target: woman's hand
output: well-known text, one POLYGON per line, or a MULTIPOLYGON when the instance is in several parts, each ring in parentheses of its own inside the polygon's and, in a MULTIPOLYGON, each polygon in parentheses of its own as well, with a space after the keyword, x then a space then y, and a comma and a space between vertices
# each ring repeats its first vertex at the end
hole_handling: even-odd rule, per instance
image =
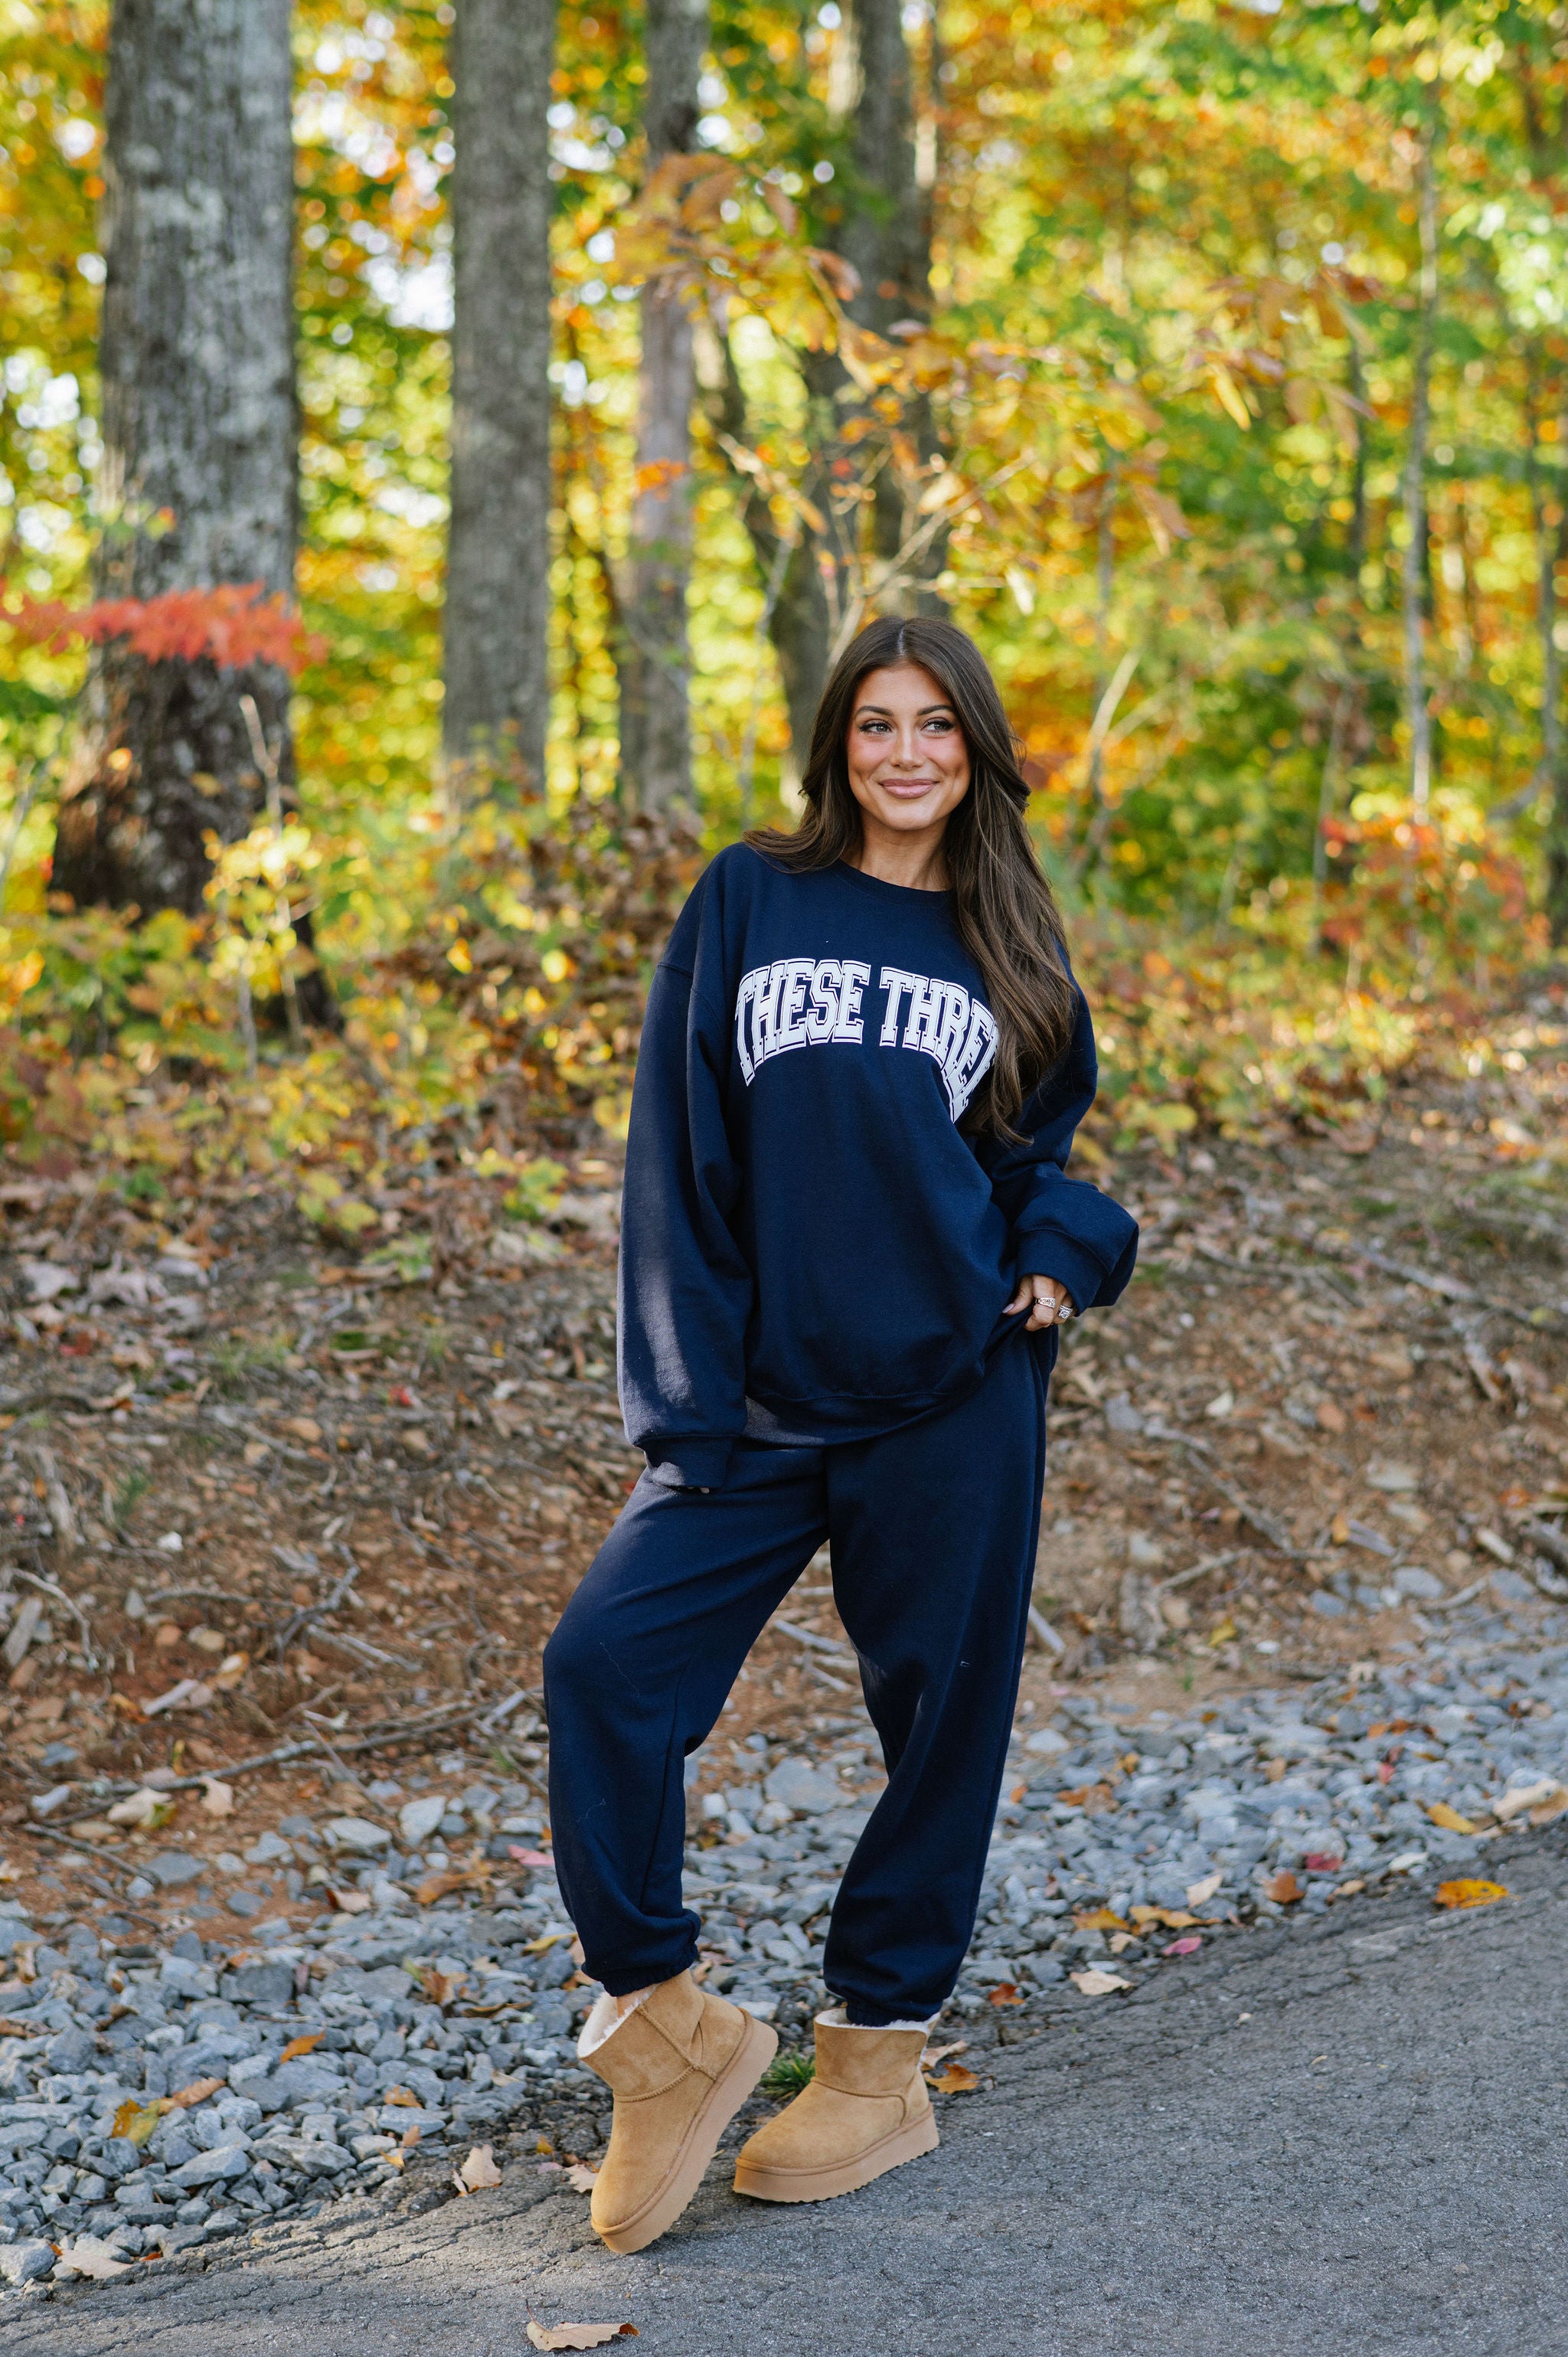
POLYGON ((1030 1331, 1067 1322, 1075 1313, 1073 1302, 1064 1285, 1054 1278, 1036 1275, 1024 1277, 1005 1313, 1010 1315, 1030 1307, 1030 1313, 1024 1330, 1030 1331))

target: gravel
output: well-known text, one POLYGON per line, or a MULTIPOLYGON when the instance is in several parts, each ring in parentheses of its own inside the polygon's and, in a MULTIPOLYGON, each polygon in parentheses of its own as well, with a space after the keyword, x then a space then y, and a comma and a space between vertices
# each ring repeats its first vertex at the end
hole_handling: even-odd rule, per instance
MULTIPOLYGON (((572 2039, 596 1990, 571 1988, 570 1926, 551 1869, 534 1869, 502 1905, 449 1900, 422 1910, 375 1859, 356 1869, 370 1911, 246 1925, 241 1947, 183 1933, 168 1946, 142 1942, 125 1916, 33 1924, 0 1893, 0 2288, 33 2298, 82 2235, 120 2261, 167 2257, 369 2190, 398 2199, 403 2162, 553 2128, 561 2147, 586 2158, 608 2131, 604 2091, 576 2062, 572 2039), (149 2123, 154 2098, 179 2099, 149 2123)), ((1129 1983, 1182 1966, 1167 1927, 1132 1915, 1141 1906, 1197 1914, 1205 1944, 1283 1912, 1277 1876, 1288 1869, 1303 1894, 1289 1911, 1320 1914, 1346 1887, 1406 1887, 1486 1871, 1486 1839, 1433 1821, 1434 1806, 1479 1824, 1510 1791, 1568 1780, 1568 1623, 1553 1622, 1530 1648, 1485 1602, 1406 1659, 1178 1716, 1115 1717, 1087 1693, 1062 1700, 1051 1726, 1019 1722, 988 1862, 975 1940, 950 2010, 957 2018, 1045 1991, 1099 1958, 1129 1983), (1075 1921, 1107 1907, 1133 1930, 1075 1921)), ((865 1765, 870 1730, 843 1722, 859 1738, 819 1758, 757 1749, 755 1779, 695 1809, 686 1891, 703 1916, 708 1984, 800 2037, 822 1997, 822 1938, 841 1871, 876 1797, 865 1765)), ((539 1838, 525 1791, 472 1787, 459 1803, 473 1824, 539 1838)), ((354 1819, 322 1824, 344 1858, 371 1851, 354 1819)), ((432 1836, 425 1803, 404 1841, 432 1836)))

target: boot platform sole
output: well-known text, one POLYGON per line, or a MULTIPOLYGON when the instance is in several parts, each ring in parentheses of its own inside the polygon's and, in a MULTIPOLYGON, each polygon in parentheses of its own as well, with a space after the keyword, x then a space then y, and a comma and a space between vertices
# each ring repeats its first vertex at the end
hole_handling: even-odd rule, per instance
POLYGON ((852 2158, 811 2169, 781 2171, 745 2162, 744 2156, 737 2163, 733 2190, 753 2199, 779 2202, 805 2202, 833 2199, 866 2186, 883 2174, 938 2147, 940 2140, 934 2113, 929 2110, 852 2158))
POLYGON ((725 2131, 754 2089, 778 2051, 778 2035, 766 2024, 747 2015, 747 2027, 733 2059, 714 2083, 709 2098, 693 2119, 668 2176, 639 2212, 609 2228, 595 2227, 602 2241, 618 2253, 630 2255, 647 2247, 672 2226, 694 2196, 725 2131))

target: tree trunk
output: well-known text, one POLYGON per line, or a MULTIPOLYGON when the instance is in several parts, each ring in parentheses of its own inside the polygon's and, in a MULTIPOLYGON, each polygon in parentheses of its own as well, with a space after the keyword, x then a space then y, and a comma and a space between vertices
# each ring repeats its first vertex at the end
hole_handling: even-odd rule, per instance
POLYGON ((1435 125, 1429 117, 1423 127, 1418 172, 1418 196, 1421 265, 1408 448, 1403 486, 1403 510, 1407 536, 1402 576, 1406 716, 1411 741, 1411 791, 1416 819, 1424 821, 1429 806, 1432 772, 1432 727, 1424 664, 1425 612, 1427 587, 1427 522, 1425 468, 1430 422, 1430 382, 1438 286, 1438 218, 1434 164, 1435 125))
MULTIPOLYGON (((113 18, 106 109, 107 270, 102 336, 105 531, 95 570, 98 594, 147 598, 173 590, 258 582, 268 594, 293 593, 297 521, 292 271, 293 167, 289 0, 117 0, 113 18)), ((209 660, 149 662, 116 643, 93 658, 81 750, 62 795, 52 880, 79 903, 199 914, 210 869, 203 835, 231 841, 247 834, 264 801, 240 704, 253 696, 289 798, 293 776, 286 675, 268 664, 220 671, 209 660)), ((308 996, 324 1011, 319 978, 308 996)))
POLYGON ((450 532, 445 625, 444 748, 453 764, 478 760, 542 787, 548 718, 548 642, 551 481, 550 424, 549 109, 554 36, 554 0, 458 0, 453 44, 455 167, 452 191, 455 281, 450 532))
MULTIPOLYGON (((692 317, 671 277, 651 279, 640 298, 641 353, 635 488, 619 665, 621 768, 625 798, 635 808, 660 813, 692 798, 687 599, 693 549, 693 483, 690 426, 695 382, 692 317)), ((645 162, 650 174, 667 156, 692 152, 700 112, 698 84, 709 36, 709 0, 648 0, 646 25, 645 162)))
MULTIPOLYGON (((849 0, 837 38, 829 110, 852 121, 852 167, 846 180, 843 212, 827 240, 856 270, 861 290, 845 307, 857 324, 883 335, 900 321, 929 317, 930 210, 936 152, 918 153, 908 56, 899 0, 849 0)), ((865 449, 843 444, 839 436, 852 407, 838 398, 849 380, 835 355, 802 355, 813 463, 804 489, 830 523, 825 537, 805 531, 789 562, 769 626, 789 705, 793 763, 803 770, 832 645, 856 573, 864 518, 858 506, 833 499, 832 460, 846 456, 860 478, 865 449)), ((905 500, 892 466, 884 464, 875 474, 867 530, 870 553, 884 561, 895 555, 908 528, 905 500)), ((943 610, 930 585, 942 569, 946 551, 940 536, 927 550, 914 581, 894 583, 881 602, 890 610, 943 610)), ((766 500, 751 490, 742 511, 766 578, 778 542, 766 500)), ((938 447, 929 406, 922 400, 903 420, 922 458, 938 447)), ((743 414, 732 431, 746 440, 743 414)))

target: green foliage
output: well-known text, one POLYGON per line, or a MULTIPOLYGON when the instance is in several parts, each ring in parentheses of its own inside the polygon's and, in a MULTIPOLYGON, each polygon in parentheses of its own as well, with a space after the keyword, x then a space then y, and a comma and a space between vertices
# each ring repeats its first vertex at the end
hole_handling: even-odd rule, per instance
POLYGON ((814 2056, 804 2050, 779 2050, 771 2061, 759 2083, 762 2092, 780 2103, 788 2102, 801 2092, 814 2077, 814 2056))

